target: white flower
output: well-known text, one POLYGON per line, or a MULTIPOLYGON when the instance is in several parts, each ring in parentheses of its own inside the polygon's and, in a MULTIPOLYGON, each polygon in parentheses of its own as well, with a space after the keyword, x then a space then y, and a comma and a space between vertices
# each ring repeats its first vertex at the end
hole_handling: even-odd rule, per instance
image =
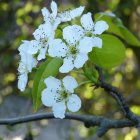
POLYGON ((20 45, 19 50, 21 58, 21 60, 19 64, 18 70, 19 74, 18 79, 18 88, 22 91, 24 91, 28 80, 28 73, 32 71, 32 68, 36 67, 37 63, 37 60, 33 57, 34 56, 28 53, 28 48, 29 50, 30 44, 32 42, 28 41, 24 41, 23 44, 20 45))
MULTIPOLYGON (((88 53, 93 50, 92 49, 95 45, 95 40, 98 40, 98 38, 86 37, 84 35, 84 31, 82 27, 77 25, 72 25, 74 26, 69 26, 64 28, 63 33, 63 38, 65 39, 66 43, 64 42, 60 39, 55 39, 50 45, 48 52, 50 56, 55 57, 61 57, 64 59, 63 64, 60 68, 59 71, 62 73, 66 73, 70 71, 75 67, 76 68, 81 68, 88 59, 88 53)), ((97 46, 98 48, 98 45, 96 41, 97 46)))
POLYGON ((48 22, 49 23, 42 24, 38 27, 33 34, 36 40, 32 40, 30 43, 30 47, 29 48, 28 53, 32 54, 36 54, 39 53, 37 59, 37 60, 41 60, 46 58, 46 54, 48 46, 49 46, 49 43, 52 39, 53 41, 54 36, 54 32, 50 23, 48 22))
POLYGON ((100 21, 97 21, 95 24, 92 19, 92 15, 89 11, 89 13, 85 14, 81 17, 81 23, 83 27, 85 30, 85 35, 93 37, 94 41, 93 40, 93 45, 100 48, 102 47, 102 39, 98 37, 96 37, 96 35, 100 35, 101 34, 110 27, 108 25, 105 21, 102 20, 100 21))
POLYGON ((99 35, 103 33, 103 32, 109 28, 108 24, 104 21, 103 20, 99 21, 97 21, 94 25, 94 23, 92 19, 92 15, 89 11, 89 13, 85 14, 81 17, 81 23, 85 30, 93 34, 94 35, 99 35))
POLYGON ((66 11, 59 13, 58 14, 58 9, 57 5, 53 0, 51 3, 51 8, 52 12, 51 14, 47 8, 43 8, 42 10, 42 14, 44 18, 45 23, 46 22, 50 22, 53 27, 54 31, 56 29, 61 22, 65 22, 70 21, 75 18, 81 15, 84 10, 84 8, 85 7, 81 6, 80 7, 73 10, 66 11))
POLYGON ((43 90, 41 99, 43 104, 46 106, 51 107, 52 107, 53 112, 55 117, 63 119, 65 116, 66 107, 67 107, 69 111, 75 112, 79 110, 81 107, 81 101, 79 97, 75 94, 73 94, 74 90, 78 85, 75 79, 71 76, 67 76, 62 79, 62 81, 59 80, 51 76, 47 78, 44 81, 47 87, 47 88, 43 90))

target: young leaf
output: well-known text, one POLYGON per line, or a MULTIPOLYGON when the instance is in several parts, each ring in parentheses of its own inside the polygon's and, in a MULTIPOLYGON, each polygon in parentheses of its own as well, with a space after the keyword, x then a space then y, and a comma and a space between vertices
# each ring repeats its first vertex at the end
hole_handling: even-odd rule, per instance
POLYGON ((140 48, 140 41, 130 32, 127 28, 123 26, 119 26, 119 28, 125 39, 130 45, 135 46, 139 46, 140 48))
POLYGON ((90 54, 89 52, 89 57, 92 62, 101 67, 106 69, 115 67, 116 66, 122 63, 125 57, 125 48, 122 42, 117 38, 115 36, 104 34, 105 35, 101 35, 100 38, 102 38, 103 42, 103 44, 102 48, 93 48, 92 52, 90 54))
POLYGON ((44 79, 50 76, 54 76, 54 77, 58 74, 59 68, 62 64, 63 60, 62 62, 62 59, 58 58, 54 58, 50 60, 48 60, 41 65, 36 73, 34 80, 32 92, 33 99, 34 109, 36 112, 37 110, 41 105, 41 96, 42 90, 46 87, 44 83, 44 79))

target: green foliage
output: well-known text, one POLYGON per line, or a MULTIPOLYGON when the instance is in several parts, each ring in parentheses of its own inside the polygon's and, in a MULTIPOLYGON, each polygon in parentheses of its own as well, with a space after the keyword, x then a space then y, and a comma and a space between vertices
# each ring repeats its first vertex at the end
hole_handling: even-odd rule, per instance
POLYGON ((113 33, 118 36, 125 40, 127 43, 133 46, 139 46, 140 48, 140 41, 126 28, 123 24, 120 19, 115 16, 111 16, 98 13, 99 14, 95 14, 95 18, 96 22, 98 20, 103 20, 107 22, 109 26, 109 29, 107 31, 111 33, 113 33))
POLYGON ((44 79, 50 76, 56 76, 58 74, 59 68, 62 64, 62 59, 58 58, 54 58, 50 60, 51 59, 49 59, 42 64, 37 71, 35 76, 33 85, 32 94, 33 98, 34 110, 37 111, 37 110, 41 105, 41 93, 44 88, 45 88, 44 79))
POLYGON ((124 37, 125 40, 131 45, 135 46, 139 46, 140 48, 140 41, 129 31, 126 27, 122 26, 119 27, 119 28, 124 37))
POLYGON ((83 68, 84 73, 86 77, 94 83, 97 83, 99 75, 96 69, 94 67, 93 69, 93 64, 87 65, 85 64, 83 68))
POLYGON ((93 48, 92 52, 90 54, 89 52, 89 57, 91 61, 101 67, 106 69, 115 67, 116 66, 122 63, 125 57, 125 48, 122 42, 117 38, 114 36, 105 34, 100 36, 101 37, 103 41, 103 45, 102 48, 93 48))

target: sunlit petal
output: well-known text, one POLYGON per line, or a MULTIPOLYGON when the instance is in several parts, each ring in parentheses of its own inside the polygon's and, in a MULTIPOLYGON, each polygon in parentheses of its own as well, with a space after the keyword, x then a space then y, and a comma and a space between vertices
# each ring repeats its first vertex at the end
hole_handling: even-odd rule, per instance
POLYGON ((52 25, 48 22, 44 23, 46 24, 41 24, 38 28, 38 30, 37 28, 33 34, 36 40, 41 41, 41 40, 46 41, 47 41, 49 37, 53 35, 53 30, 52 25))
POLYGON ((64 42, 60 39, 57 39, 53 40, 50 44, 50 46, 48 52, 50 56, 55 57, 65 57, 68 49, 64 42))
POLYGON ((77 112, 81 107, 81 100, 76 94, 72 94, 69 98, 67 104, 68 109, 73 112, 77 112))
POLYGON ((94 24, 92 19, 92 15, 89 11, 89 13, 85 14, 81 17, 81 23, 84 28, 89 31, 92 31, 94 26, 94 24))
POLYGON ((94 31, 93 34, 101 34, 110 27, 108 25, 105 21, 97 21, 94 27, 94 31))
POLYGON ((80 53, 87 53, 91 51, 92 51, 93 43, 93 38, 91 37, 84 37, 82 40, 81 38, 78 48, 80 51, 80 53))
POLYGON ((51 107, 56 101, 56 96, 57 94, 55 90, 50 90, 46 88, 46 89, 43 90, 41 96, 42 103, 46 106, 51 107))
POLYGON ((94 37, 93 40, 92 44, 93 42, 93 47, 96 47, 101 48, 102 46, 102 39, 98 37, 94 37))
POLYGON ((36 54, 41 47, 40 42, 36 40, 32 40, 31 42, 30 40, 30 45, 28 51, 28 53, 32 54, 36 54))
POLYGON ((37 60, 41 60, 46 58, 46 52, 47 48, 41 48, 39 54, 37 58, 37 60))
POLYGON ((74 90, 78 85, 77 81, 71 76, 68 76, 64 77, 62 81, 65 88, 67 90, 71 93, 75 92, 74 91, 74 90))
POLYGON ((73 69, 74 68, 73 59, 72 57, 66 57, 65 59, 64 57, 63 64, 59 69, 60 72, 63 73, 67 73, 73 69))
POLYGON ((53 112, 55 118, 60 118, 61 119, 65 118, 65 114, 66 108, 65 102, 61 101, 63 102, 57 102, 54 104, 52 108, 53 112))
POLYGON ((59 18, 60 16, 61 22, 66 22, 71 20, 75 18, 80 16, 83 12, 85 7, 83 6, 78 7, 80 8, 76 8, 72 10, 62 12, 58 14, 59 18))
POLYGON ((77 68, 82 68, 85 63, 88 59, 88 55, 85 53, 79 53, 76 58, 74 62, 74 66, 77 68))
POLYGON ((20 89, 20 91, 24 92, 22 91, 24 91, 27 84, 28 78, 28 77, 27 73, 24 73, 18 76, 18 89, 20 89))
POLYGON ((44 21, 48 21, 48 19, 50 15, 50 13, 48 9, 44 7, 41 11, 42 11, 42 14, 44 18, 44 21))
POLYGON ((81 26, 75 25, 71 25, 73 26, 68 26, 63 29, 63 37, 66 41, 68 43, 71 45, 73 45, 77 43, 84 35, 84 31, 81 26))
POLYGON ((52 1, 51 4, 52 15, 51 13, 52 17, 53 15, 53 18, 56 18, 57 14, 57 5, 55 1, 52 1))
POLYGON ((56 90, 62 89, 61 88, 61 81, 51 76, 47 78, 44 80, 45 85, 46 83, 47 88, 51 90, 51 89, 56 90))

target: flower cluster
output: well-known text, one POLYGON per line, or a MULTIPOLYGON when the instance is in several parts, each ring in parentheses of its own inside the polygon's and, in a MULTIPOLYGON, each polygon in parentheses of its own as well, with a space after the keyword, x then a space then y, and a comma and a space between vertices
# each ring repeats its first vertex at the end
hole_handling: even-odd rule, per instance
MULTIPOLYGON (((19 74, 18 81, 18 88, 22 91, 24 91, 28 80, 28 75, 32 70, 32 69, 36 67, 39 61, 46 58, 46 56, 55 57, 60 57, 63 61, 63 65, 59 69, 59 73, 67 73, 75 68, 77 69, 82 68, 85 63, 88 59, 88 53, 91 52, 93 47, 102 48, 102 39, 97 36, 101 34, 108 29, 108 24, 104 21, 97 21, 95 24, 92 19, 92 15, 90 12, 86 14, 82 14, 84 10, 84 6, 79 6, 81 7, 75 9, 62 12, 58 12, 57 4, 53 0, 51 3, 51 12, 46 8, 42 8, 42 14, 44 18, 44 23, 37 28, 33 34, 35 40, 27 41, 23 41, 19 48, 21 59, 18 70, 19 74), (75 24, 62 28, 62 38, 54 38, 58 28, 60 27, 62 23, 70 21, 81 16, 80 21, 80 25, 75 24)), ((75 94, 73 94, 75 89, 78 85, 74 78, 70 76, 67 76, 63 78, 62 82, 54 77, 49 77, 44 80, 45 84, 46 84, 47 88, 43 90, 42 95, 42 100, 43 104, 52 108, 55 117, 61 118, 65 118, 66 104, 70 111, 75 112, 79 110, 81 106, 81 101, 79 97, 75 94)))

